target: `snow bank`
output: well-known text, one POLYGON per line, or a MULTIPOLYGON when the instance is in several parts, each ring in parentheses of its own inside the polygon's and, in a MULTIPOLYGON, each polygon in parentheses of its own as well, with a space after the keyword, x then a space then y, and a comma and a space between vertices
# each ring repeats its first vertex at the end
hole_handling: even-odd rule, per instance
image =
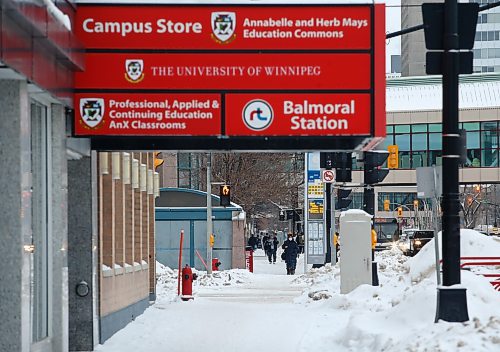
MULTIPOLYGON (((193 272, 199 277, 193 282, 193 293, 196 294, 197 289, 200 287, 219 287, 235 285, 240 285, 251 281, 252 274, 243 269, 236 269, 221 271, 214 271, 211 276, 208 276, 206 271, 199 271, 193 268, 193 272)), ((158 262, 156 262, 157 295, 157 302, 166 303, 177 300, 178 270, 169 268, 158 262)))
MULTIPOLYGON (((320 269, 314 269, 294 281, 309 285, 295 303, 317 306, 341 316, 348 314, 347 323, 327 337, 306 342, 314 345, 314 350, 326 350, 336 345, 335 351, 413 351, 417 352, 430 351, 487 351, 500 350, 500 296, 485 278, 468 271, 462 271, 462 286, 467 287, 467 301, 470 321, 465 323, 434 322, 436 310, 436 286, 433 243, 428 243, 419 254, 412 258, 406 257, 397 249, 376 253, 380 286, 362 285, 346 295, 340 294, 340 274, 338 265, 333 267, 328 265, 320 269)), ((462 256, 500 256, 500 239, 485 236, 471 230, 466 230, 462 232, 462 256)))
MULTIPOLYGON (((462 257, 483 256, 500 256, 500 237, 487 236, 474 230, 462 229, 460 235, 461 255, 462 257)), ((409 260, 410 270, 410 274, 413 281, 418 281, 431 275, 435 275, 435 258, 434 239, 426 244, 419 253, 409 260)), ((442 258, 441 249, 441 240, 439 240, 440 259, 442 258)), ((441 232, 438 232, 438 238, 441 239, 441 232)))
POLYGON ((216 287, 245 284, 251 281, 251 274, 245 269, 230 269, 232 270, 217 271, 213 271, 212 275, 208 277, 207 272, 203 271, 195 271, 198 276, 194 283, 194 290, 197 286, 210 287, 216 287))

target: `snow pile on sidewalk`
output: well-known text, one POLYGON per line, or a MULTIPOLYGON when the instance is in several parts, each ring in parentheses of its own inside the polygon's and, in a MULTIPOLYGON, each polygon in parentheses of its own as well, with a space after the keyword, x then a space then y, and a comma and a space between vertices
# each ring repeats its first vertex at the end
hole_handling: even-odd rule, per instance
MULTIPOLYGON (((200 287, 219 287, 246 284, 252 280, 251 273, 244 269, 236 269, 221 271, 214 271, 211 276, 208 276, 206 271, 199 271, 195 269, 191 269, 197 275, 197 279, 193 281, 193 290, 196 294, 196 290, 200 287)), ((158 262, 156 262, 157 295, 157 302, 161 301, 164 303, 173 301, 177 299, 178 270, 169 268, 158 262)))
MULTIPOLYGON (((462 229, 460 234, 461 238, 461 256, 464 257, 494 257, 492 256, 500 257, 500 237, 486 236, 474 230, 462 229)), ((434 239, 422 248, 422 249, 417 255, 409 260, 410 272, 413 281, 418 281, 422 278, 428 277, 431 273, 435 273, 435 248, 434 239)), ((440 259, 442 258, 441 247, 441 240, 439 240, 440 259)), ((441 238, 441 233, 440 231, 437 238, 441 238)))
POLYGON ((174 270, 156 261, 156 295, 157 297, 156 302, 167 303, 176 300, 177 296, 178 270, 174 270))
MULTIPOLYGON (((437 301, 434 250, 432 241, 415 257, 408 259, 398 249, 376 253, 380 286, 362 285, 346 295, 340 295, 340 275, 338 266, 315 269, 295 280, 308 283, 309 286, 295 302, 320 307, 326 310, 337 311, 339 316, 347 316, 347 324, 331 334, 307 341, 311 350, 322 350, 330 346, 342 347, 337 350, 358 351, 482 351, 500 350, 500 293, 496 292, 486 278, 467 271, 462 271, 462 285, 467 288, 467 298, 470 321, 465 323, 434 322, 437 301)), ((487 237, 475 231, 462 231, 462 256, 500 256, 500 241, 495 238, 487 237)))
POLYGON ((213 271, 211 276, 208 276, 206 271, 195 271, 198 276, 194 283, 194 287, 198 286, 211 287, 216 287, 236 285, 247 283, 251 280, 251 274, 245 269, 230 269, 232 270, 217 271, 213 271))

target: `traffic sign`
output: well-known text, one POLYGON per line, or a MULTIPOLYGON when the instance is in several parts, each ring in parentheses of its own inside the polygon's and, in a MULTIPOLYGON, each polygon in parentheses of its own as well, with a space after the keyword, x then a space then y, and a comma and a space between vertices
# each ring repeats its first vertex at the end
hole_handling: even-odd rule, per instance
POLYGON ((334 169, 332 170, 322 170, 322 181, 325 183, 334 183, 335 181, 335 171, 334 169))

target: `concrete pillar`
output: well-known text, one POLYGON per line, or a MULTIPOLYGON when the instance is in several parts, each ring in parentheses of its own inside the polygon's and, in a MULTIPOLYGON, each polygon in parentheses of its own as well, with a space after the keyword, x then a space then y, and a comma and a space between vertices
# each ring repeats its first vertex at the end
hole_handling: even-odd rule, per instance
POLYGON ((97 206, 95 181, 96 175, 95 157, 82 157, 81 159, 68 161, 68 234, 69 300, 69 351, 91 351, 98 342, 97 309, 98 292, 96 268, 97 254, 97 219, 96 210, 97 206), (89 295, 83 297, 77 295, 76 288, 78 284, 85 282, 90 289, 89 295))
POLYGON ((30 143, 31 133, 29 107, 26 82, 18 80, 0 80, 0 187, 1 191, 0 200, 0 225, 2 241, 0 247, 0 258, 2 258, 2 270, 0 270, 0 342, 0 351, 11 351, 28 352, 30 348, 31 336, 30 297, 30 256, 29 247, 31 243, 31 180, 30 176, 31 168, 31 150, 30 143))
POLYGON ((52 330, 53 332, 51 340, 52 344, 52 351, 59 351, 64 352, 68 351, 68 270, 67 255, 68 245, 67 240, 68 224, 67 193, 68 189, 67 176, 66 135, 66 121, 64 107, 58 104, 52 104, 50 109, 51 115, 51 169, 53 174, 51 192, 52 230, 52 266, 53 270, 52 275, 52 330))

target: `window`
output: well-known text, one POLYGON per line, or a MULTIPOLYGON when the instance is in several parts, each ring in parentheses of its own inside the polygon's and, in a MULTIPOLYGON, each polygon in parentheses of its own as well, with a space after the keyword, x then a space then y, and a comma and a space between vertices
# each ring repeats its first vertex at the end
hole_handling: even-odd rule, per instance
POLYGON ((184 188, 188 188, 199 189, 200 185, 200 165, 198 155, 191 153, 178 153, 178 187, 184 188))
MULTIPOLYGON (((418 167, 434 165, 442 165, 442 124, 415 124, 413 125, 398 125, 388 126, 388 131, 395 131, 388 134, 382 146, 386 150, 388 145, 395 144, 399 146, 399 168, 404 169, 412 169, 418 167)), ((459 128, 466 129, 467 139, 467 160, 464 167, 499 167, 500 149, 500 124, 496 121, 487 121, 483 122, 467 122, 459 123, 459 128)))
POLYGON ((32 342, 39 342, 49 336, 49 289, 50 273, 49 269, 51 225, 49 208, 51 203, 49 185, 51 180, 50 153, 50 121, 47 117, 47 108, 43 105, 31 102, 31 152, 32 174, 32 243, 34 247, 33 258, 33 269, 32 290, 33 294, 32 313, 32 342))

